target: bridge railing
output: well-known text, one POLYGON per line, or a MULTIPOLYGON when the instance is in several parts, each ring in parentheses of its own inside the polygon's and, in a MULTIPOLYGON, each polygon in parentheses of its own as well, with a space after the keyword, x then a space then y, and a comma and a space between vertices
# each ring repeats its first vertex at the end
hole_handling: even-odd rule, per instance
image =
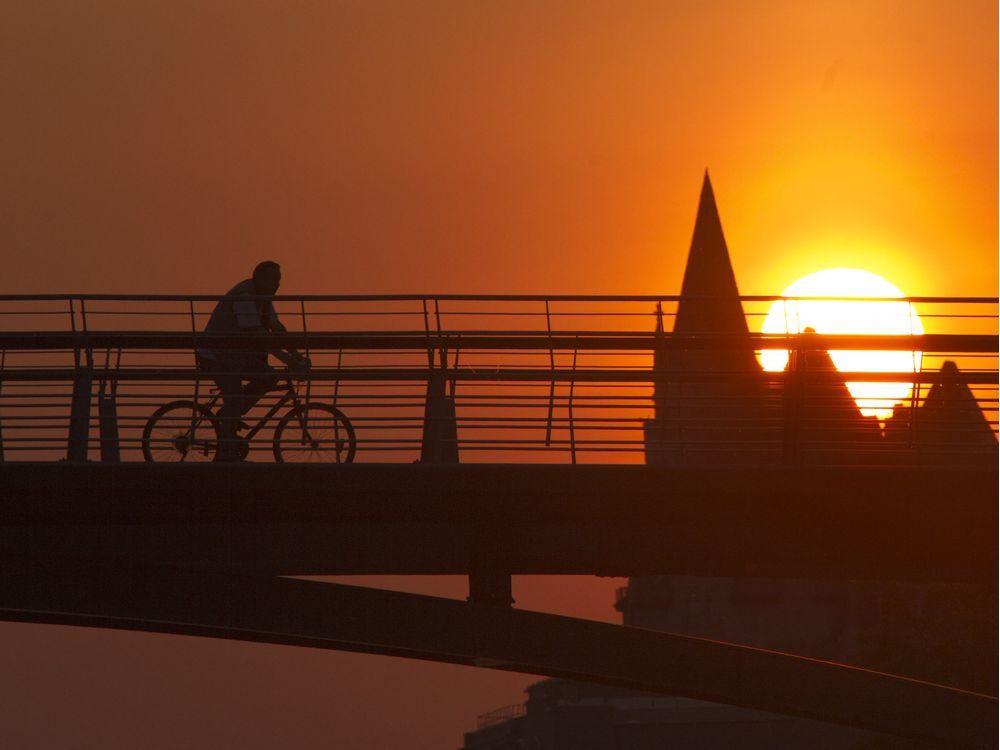
MULTIPOLYGON (((275 307, 289 332, 279 336, 211 336, 202 331, 219 297, 106 295, 0 295, 0 444, 3 460, 144 460, 144 434, 153 412, 172 400, 211 402, 216 382, 196 365, 195 349, 251 351, 295 346, 314 362, 308 377, 296 380, 300 399, 339 409, 353 429, 352 457, 347 455, 340 424, 332 417, 316 450, 286 450, 285 460, 441 462, 785 463, 899 464, 993 460, 997 426, 997 299, 932 297, 869 301, 868 316, 899 317, 898 305, 906 305, 905 325, 888 335, 811 334, 759 332, 777 303, 785 319, 797 322, 807 299, 749 295, 740 299, 750 334, 702 334, 687 321, 675 332, 680 297, 564 296, 303 296, 275 298, 275 307), (889 372, 863 361, 856 371, 835 370, 825 351, 894 352, 912 365, 889 372), (765 372, 751 353, 783 353, 789 364, 765 372), (854 386, 902 383, 889 397, 854 386)), ((284 407, 248 442, 252 460, 273 460, 275 429, 284 407)), ((688 299, 709 320, 732 300, 688 299)), ((253 426, 282 395, 275 391, 245 418, 253 426)), ((210 438, 189 459, 211 458, 210 438)))

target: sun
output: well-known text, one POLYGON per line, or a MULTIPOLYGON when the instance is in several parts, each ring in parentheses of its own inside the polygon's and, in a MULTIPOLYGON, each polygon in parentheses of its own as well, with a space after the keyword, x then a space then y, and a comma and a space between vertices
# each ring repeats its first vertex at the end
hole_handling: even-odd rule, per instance
MULTIPOLYGON (((858 269, 834 268, 813 273, 799 279, 785 289, 782 297, 828 297, 837 299, 781 300, 773 302, 762 325, 762 332, 779 334, 801 332, 808 327, 825 334, 864 334, 921 335, 924 329, 912 303, 905 301, 858 299, 850 298, 900 298, 904 296, 898 288, 877 274, 858 269)), ((920 351, 829 351, 837 370, 848 372, 872 372, 911 373, 920 370, 920 351)), ((907 399, 913 383, 902 382, 848 382, 847 386, 863 414, 883 420, 890 416, 894 405, 907 399)), ((765 350, 758 355, 765 371, 782 371, 788 363, 788 352, 784 350, 765 350)))

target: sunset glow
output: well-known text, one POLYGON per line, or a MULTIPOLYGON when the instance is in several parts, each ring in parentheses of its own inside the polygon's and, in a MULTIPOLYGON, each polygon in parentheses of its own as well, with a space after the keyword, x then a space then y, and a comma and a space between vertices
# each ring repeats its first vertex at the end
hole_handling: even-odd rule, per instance
MULTIPOLYGON (((898 288, 878 275, 859 269, 837 268, 817 272, 799 279, 784 290, 784 297, 830 297, 834 299, 778 300, 771 305, 762 327, 764 333, 780 334, 803 331, 809 327, 822 334, 919 335, 924 331, 912 302, 847 298, 891 298, 905 296, 898 288)), ((829 351, 837 370, 848 372, 890 372, 909 373, 919 370, 921 353, 905 351, 829 351)), ((893 405, 907 399, 911 389, 911 382, 848 382, 847 386, 864 414, 884 419, 891 415, 893 405)), ((784 350, 761 351, 760 359, 765 371, 782 371, 788 362, 788 352, 784 350)))
POLYGON ((0 582, 0 635, 6 645, 3 747, 204 750, 574 747, 815 747, 992 746, 996 741, 997 470, 1000 455, 1000 0, 306 1, 24 0, 3 3, 0 121, 0 501, 6 575, 0 582))

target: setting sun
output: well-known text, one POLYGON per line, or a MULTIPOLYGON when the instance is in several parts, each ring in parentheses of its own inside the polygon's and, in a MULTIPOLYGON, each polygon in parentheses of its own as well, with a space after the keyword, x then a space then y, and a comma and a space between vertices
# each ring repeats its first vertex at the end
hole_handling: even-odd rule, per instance
MULTIPOLYGON (((821 271, 802 277, 784 290, 784 297, 835 298, 827 299, 778 300, 771 305, 762 327, 762 332, 771 334, 798 333, 809 327, 822 334, 921 335, 924 329, 912 303, 885 299, 905 296, 898 288, 878 275, 859 269, 836 268, 821 271)), ((921 353, 906 351, 829 351, 837 370, 848 372, 890 372, 909 373, 919 370, 921 353)), ((882 419, 891 416, 893 405, 908 398, 912 384, 908 382, 848 382, 847 386, 864 414, 882 419)), ((788 363, 788 352, 784 350, 761 351, 760 358, 765 371, 782 371, 788 363)))

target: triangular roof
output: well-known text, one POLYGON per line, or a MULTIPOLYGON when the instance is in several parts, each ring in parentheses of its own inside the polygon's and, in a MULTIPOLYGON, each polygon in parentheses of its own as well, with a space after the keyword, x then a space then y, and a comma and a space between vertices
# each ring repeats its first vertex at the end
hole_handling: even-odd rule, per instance
POLYGON ((880 436, 877 430, 878 424, 876 420, 863 415, 828 351, 814 348, 817 335, 814 328, 806 327, 799 338, 800 351, 791 355, 785 372, 796 370, 803 373, 810 372, 835 374, 835 379, 807 382, 800 387, 798 399, 798 426, 800 437, 804 437, 807 442, 826 442, 829 447, 842 453, 850 450, 855 444, 877 440, 880 436), (797 367, 793 367, 793 358, 797 356, 797 367))
POLYGON ((748 329, 742 306, 739 300, 739 292, 723 231, 709 175, 706 169, 701 193, 695 226, 684 275, 681 292, 682 300, 679 304, 673 329, 675 333, 746 334, 748 329))
MULTIPOLYGON (((957 380, 937 382, 931 388, 919 410, 918 424, 920 428, 918 432, 921 442, 925 444, 936 443, 957 446, 986 446, 994 449, 997 443, 995 435, 976 398, 967 384, 957 380)), ((957 376, 960 371, 954 361, 944 361, 940 373, 946 376, 957 376)))

